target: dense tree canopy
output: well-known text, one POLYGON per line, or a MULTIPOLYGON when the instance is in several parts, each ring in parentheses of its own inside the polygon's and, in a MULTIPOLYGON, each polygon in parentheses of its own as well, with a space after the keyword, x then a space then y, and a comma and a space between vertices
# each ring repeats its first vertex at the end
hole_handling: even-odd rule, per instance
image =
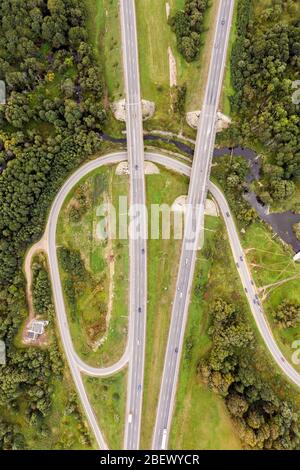
POLYGON ((212 347, 206 360, 199 365, 199 372, 207 384, 226 399, 226 404, 238 430, 241 440, 247 447, 262 449, 298 449, 300 442, 300 422, 299 415, 290 402, 284 399, 276 393, 269 383, 262 381, 256 367, 255 338, 238 306, 233 305, 222 299, 218 299, 212 306, 211 311, 212 322, 209 332, 212 342, 212 347))
MULTIPOLYGON (((7 350, 7 365, 0 367, 0 384, 1 406, 16 408, 20 398, 26 401, 28 423, 37 426, 51 409, 51 380, 61 374, 61 362, 56 344, 48 350, 29 349, 24 351, 14 348, 14 337, 22 319, 27 314, 24 290, 24 281, 21 269, 24 253, 29 244, 41 236, 47 212, 56 192, 70 171, 102 145, 99 135, 106 118, 103 102, 104 85, 102 72, 95 60, 93 51, 88 42, 84 2, 76 0, 2 0, 0 4, 0 80, 5 80, 7 92, 7 105, 0 105, 0 338, 5 341, 7 350)), ((34 307, 44 315, 50 315, 51 310, 48 281, 44 269, 38 268, 34 275, 34 307)), ((21 446, 18 433, 8 432, 15 442, 11 447, 21 446)), ((0 432, 0 447, 9 447, 6 435, 0 432)))
POLYGON ((278 199, 285 197, 284 193, 293 189, 285 183, 279 184, 278 179, 290 179, 300 174, 300 105, 293 102, 292 96, 294 92, 293 83, 300 77, 300 19, 295 16, 296 1, 272 0, 272 7, 265 9, 261 15, 255 14, 254 5, 261 3, 250 0, 240 0, 238 8, 238 37, 233 49, 232 58, 232 75, 233 85, 236 93, 232 99, 233 108, 237 115, 242 134, 247 140, 259 139, 272 154, 273 162, 282 172, 277 178, 275 185, 267 188, 270 193, 271 198, 278 199))
POLYGON ((199 53, 201 42, 201 34, 204 29, 203 23, 205 13, 209 5, 209 0, 185 0, 184 9, 176 12, 174 16, 170 18, 170 24, 176 35, 178 49, 187 61, 190 62, 196 59, 199 53))

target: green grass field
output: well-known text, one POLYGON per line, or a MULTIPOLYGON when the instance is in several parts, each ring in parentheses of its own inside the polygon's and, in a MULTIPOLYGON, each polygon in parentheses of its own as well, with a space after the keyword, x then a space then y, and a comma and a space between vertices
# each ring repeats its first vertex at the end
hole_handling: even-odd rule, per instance
MULTIPOLYGON (((96 366, 102 366, 114 363, 123 353, 127 339, 128 303, 127 291, 128 287, 128 240, 100 240, 98 233, 98 224, 101 220, 97 213, 97 209, 102 203, 111 201, 118 211, 119 196, 127 196, 128 188, 128 176, 115 176, 115 167, 99 168, 87 176, 73 189, 66 199, 59 218, 57 233, 58 246, 64 246, 80 252, 89 276, 87 280, 81 283, 80 293, 77 297, 75 317, 72 313, 66 297, 65 299, 71 332, 76 350, 84 360, 96 366), (77 224, 70 219, 70 211, 75 207, 80 210, 80 196, 83 192, 85 196, 86 210, 77 224), (107 318, 110 318, 108 331, 106 327, 107 318)), ((61 269, 62 283, 66 280, 67 274, 61 269)))
MULTIPOLYGON (((145 371, 143 403, 143 417, 141 439, 141 448, 150 449, 159 391, 171 311, 171 304, 175 290, 177 271, 180 253, 181 241, 170 239, 172 240, 149 240, 148 247, 148 292, 147 325, 147 337, 145 371)), ((178 196, 187 194, 188 184, 188 179, 160 168, 160 174, 147 176, 147 205, 167 203, 171 205, 178 196)))
POLYGON ((91 43, 94 48, 96 56, 104 71, 108 94, 109 99, 113 101, 124 97, 122 56, 121 43, 121 36, 119 16, 119 4, 118 0, 85 0, 88 14, 88 29, 91 43))
POLYGON ((119 450, 123 448, 125 420, 126 398, 127 371, 123 371, 111 377, 101 379, 92 377, 84 377, 84 383, 94 411, 98 421, 101 430, 108 445, 109 449, 115 450, 119 450))
MULTIPOLYGON (((258 288, 266 287, 260 294, 261 298, 264 299, 264 307, 268 317, 273 332, 278 343, 287 359, 290 360, 293 353, 292 345, 293 341, 300 338, 300 323, 296 328, 280 329, 274 322, 273 313, 277 306, 285 299, 300 303, 300 265, 292 260, 292 253, 289 249, 284 247, 263 224, 259 222, 254 224, 246 230, 246 234, 241 238, 244 247, 247 253, 247 260, 255 281, 258 288), (275 284, 287 280, 278 286, 275 284), (294 280, 287 279, 296 276, 294 280)), ((296 369, 300 370, 300 367, 295 365, 296 369)))
MULTIPOLYGON (((156 105, 156 111, 154 117, 145 125, 150 128, 162 128, 175 131, 179 131, 184 126, 186 132, 190 133, 187 127, 172 111, 171 107, 172 103, 170 89, 168 46, 171 47, 176 63, 178 85, 187 84, 187 94, 186 107, 187 111, 200 109, 202 102, 208 70, 213 34, 213 22, 216 12, 218 1, 214 0, 205 18, 205 25, 206 31, 202 34, 202 39, 205 43, 200 52, 199 58, 191 63, 187 63, 177 50, 176 38, 167 22, 166 3, 160 0, 140 0, 136 3, 137 13, 137 21, 139 45, 139 54, 141 85, 143 98, 154 101, 156 105)), ((183 8, 184 0, 170 0, 171 15, 178 9, 183 8)))
POLYGON ((205 245, 199 253, 194 281, 192 300, 190 305, 188 322, 186 332, 173 420, 170 437, 170 449, 198 449, 202 450, 239 449, 241 445, 237 436, 223 400, 202 383, 197 373, 197 366, 201 358, 205 356, 210 346, 210 339, 208 335, 209 317, 209 306, 214 299, 221 296, 226 296, 230 299, 234 298, 236 302, 243 304, 243 293, 225 236, 223 225, 218 217, 206 217, 205 222, 206 229, 205 236, 205 245))
POLYGON ((230 116, 231 112, 230 97, 234 94, 234 90, 232 85, 231 72, 231 55, 233 46, 237 36, 237 20, 238 6, 238 2, 235 2, 232 26, 229 39, 228 50, 225 70, 224 79, 221 97, 220 102, 220 109, 225 115, 230 116))

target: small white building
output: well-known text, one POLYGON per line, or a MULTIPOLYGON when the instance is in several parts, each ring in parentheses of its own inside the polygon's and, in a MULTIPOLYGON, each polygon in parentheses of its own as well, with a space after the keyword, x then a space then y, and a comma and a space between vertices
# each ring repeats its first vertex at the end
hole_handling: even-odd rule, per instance
POLYGON ((45 320, 33 320, 28 327, 27 334, 28 338, 30 341, 34 341, 40 336, 44 333, 45 329, 49 322, 45 320))

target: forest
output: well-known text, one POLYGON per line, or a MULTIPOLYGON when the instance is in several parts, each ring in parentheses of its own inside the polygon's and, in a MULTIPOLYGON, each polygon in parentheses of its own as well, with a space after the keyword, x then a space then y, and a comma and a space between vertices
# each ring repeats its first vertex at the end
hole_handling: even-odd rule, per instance
POLYGON ((209 6, 209 0, 185 0, 184 6, 184 10, 178 10, 169 20, 170 25, 176 36, 178 49, 187 62, 191 62, 197 58, 199 54, 201 43, 201 34, 204 30, 204 16, 209 6))
POLYGON ((287 450, 298 449, 300 442, 300 420, 298 410, 285 398, 285 394, 276 387, 275 383, 267 382, 263 380, 257 366, 257 346, 253 331, 245 320, 245 316, 240 306, 234 305, 223 299, 216 299, 211 308, 211 323, 209 332, 212 342, 212 346, 207 358, 199 364, 199 375, 208 385, 212 389, 224 397, 229 412, 235 424, 240 439, 247 448, 262 449, 287 450))
POLYGON ((294 82, 300 78, 300 20, 297 8, 297 2, 292 0, 272 0, 272 6, 265 8, 261 14, 255 14, 255 8, 260 4, 251 0, 240 0, 238 4, 237 27, 237 38, 232 50, 231 65, 232 81, 235 92, 231 99, 232 108, 235 116, 236 124, 240 134, 245 141, 262 145, 264 150, 269 156, 263 168, 263 186, 260 196, 263 201, 268 204, 276 200, 282 200, 291 196, 294 192, 294 179, 300 175, 300 105, 292 99, 295 91, 294 82))
MULTIPOLYGON (((25 403, 28 425, 41 426, 51 407, 51 378, 61 376, 62 365, 57 345, 47 349, 28 348, 23 350, 15 346, 14 339, 22 320, 27 316, 22 264, 25 252, 29 245, 41 236, 45 222, 47 211, 58 189, 68 174, 86 158, 101 148, 99 133, 107 118, 103 104, 104 83, 102 72, 96 62, 93 51, 88 42, 84 4, 81 0, 2 0, 0 6, 0 79, 6 82, 7 98, 6 105, 0 105, 0 338, 6 342, 7 366, 0 366, 0 405, 12 411, 25 403)), ((19 431, 14 425, 3 420, 0 424, 0 448, 24 448, 26 444, 19 431)), ((37 273, 40 290, 35 306, 44 313, 49 299, 41 295, 46 282, 45 275, 41 272, 37 273)))

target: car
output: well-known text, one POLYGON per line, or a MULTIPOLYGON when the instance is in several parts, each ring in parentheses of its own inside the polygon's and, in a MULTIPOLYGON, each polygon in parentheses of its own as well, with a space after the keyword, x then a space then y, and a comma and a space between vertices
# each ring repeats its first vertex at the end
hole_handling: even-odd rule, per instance
POLYGON ((138 338, 137 343, 138 347, 140 344, 140 340, 138 338))
POLYGON ((251 285, 254 286, 254 282, 255 281, 251 280, 251 285))
POLYGON ((180 293, 180 298, 184 297, 183 296, 183 292, 180 293))
POLYGON ((248 290, 245 286, 245 292, 248 293, 248 290))
POLYGON ((139 393, 140 392, 142 387, 141 384, 139 384, 137 390, 138 388, 139 393))
POLYGON ((140 306, 138 309, 139 314, 140 313, 141 313, 142 310, 140 306))
POLYGON ((243 256, 240 256, 240 261, 243 262, 243 256))
POLYGON ((133 415, 131 411, 128 416, 128 423, 131 424, 132 422, 133 415))
POLYGON ((145 249, 143 247, 141 251, 142 251, 142 255, 143 254, 145 253, 145 249))
POLYGON ((221 23, 223 25, 225 25, 225 18, 222 18, 221 23))
POLYGON ((226 215, 229 219, 230 215, 229 212, 226 212, 226 215))
POLYGON ((239 263, 237 261, 236 265, 238 269, 239 267, 239 263))
POLYGON ((136 163, 135 168, 135 170, 138 170, 138 165, 136 163))
POLYGON ((281 357, 281 361, 284 362, 285 362, 285 361, 284 357, 281 357))
POLYGON ((178 347, 175 348, 175 353, 178 353, 178 347))
POLYGON ((188 257, 187 259, 186 257, 185 264, 186 265, 187 265, 189 261, 188 257))

